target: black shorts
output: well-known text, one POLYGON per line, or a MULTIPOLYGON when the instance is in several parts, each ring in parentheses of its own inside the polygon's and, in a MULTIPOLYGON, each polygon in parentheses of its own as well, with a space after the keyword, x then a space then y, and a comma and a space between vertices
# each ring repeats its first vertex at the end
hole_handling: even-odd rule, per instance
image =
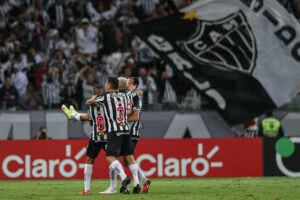
POLYGON ((132 139, 133 146, 134 150, 134 154, 135 152, 136 146, 138 142, 138 140, 134 139, 132 139))
POLYGON ((102 150, 106 151, 106 142, 94 142, 93 140, 89 140, 89 142, 87 148, 87 157, 89 157, 93 159, 95 159, 98 155, 101 149, 104 149, 102 150))
POLYGON ((109 133, 108 136, 106 156, 112 156, 116 157, 123 156, 132 155, 134 154, 134 150, 132 141, 131 136, 126 134, 126 135, 123 134, 118 136, 116 133, 109 133))

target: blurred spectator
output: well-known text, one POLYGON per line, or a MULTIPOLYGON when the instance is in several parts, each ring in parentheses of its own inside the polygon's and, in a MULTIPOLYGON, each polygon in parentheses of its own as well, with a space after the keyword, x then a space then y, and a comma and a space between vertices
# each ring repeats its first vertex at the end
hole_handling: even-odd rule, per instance
POLYGON ((5 81, 5 82, 4 86, 0 89, 0 97, 2 105, 4 109, 4 110, 15 111, 17 107, 18 103, 18 94, 16 89, 11 83, 11 78, 9 77, 7 77, 5 81))
POLYGON ((13 83, 15 88, 17 89, 18 93, 18 99, 19 105, 24 106, 26 99, 27 93, 28 79, 25 73, 19 69, 17 68, 15 68, 16 72, 13 76, 13 83))
POLYGON ((139 85, 138 89, 143 90, 144 92, 143 99, 143 103, 146 111, 147 110, 152 109, 154 101, 154 94, 157 90, 157 87, 155 82, 153 78, 147 74, 146 68, 143 67, 139 69, 139 85))
POLYGON ((52 26, 56 28, 57 29, 62 30, 65 22, 65 8, 63 4, 63 0, 56 0, 54 5, 49 8, 49 14, 51 21, 52 26))
POLYGON ((42 86, 43 94, 44 108, 46 109, 59 108, 60 106, 60 84, 58 78, 58 69, 55 67, 50 67, 47 74, 47 78, 43 81, 42 86))
POLYGON ((259 126, 259 129, 258 136, 262 137, 275 138, 279 138, 284 136, 284 132, 280 122, 279 120, 273 117, 273 113, 274 112, 270 111, 266 113, 266 118, 264 118, 259 126))
POLYGON ((258 127, 257 123, 258 119, 256 117, 255 119, 247 121, 244 124, 244 128, 242 137, 251 137, 249 138, 257 137, 258 135, 258 127))
POLYGON ((73 52, 75 48, 75 44, 69 32, 64 32, 61 40, 58 42, 57 47, 57 48, 63 52, 65 57, 68 58, 70 58, 72 56, 72 52, 73 52))
POLYGON ((34 48, 30 48, 28 51, 28 56, 30 57, 28 57, 30 61, 34 65, 40 64, 43 60, 42 56, 38 53, 36 51, 34 48))
POLYGON ((108 10, 105 10, 105 5, 104 1, 94 1, 92 4, 92 1, 88 1, 86 8, 89 16, 92 21, 96 21, 104 19, 106 20, 110 20, 114 18, 117 12, 117 8, 114 6, 110 6, 112 7, 108 10))
POLYGON ((62 78, 63 76, 63 82, 65 86, 63 89, 63 93, 64 101, 70 104, 78 106, 78 94, 77 87, 75 87, 79 84, 80 78, 80 74, 78 66, 75 62, 75 58, 73 56, 72 61, 72 67, 67 67, 67 69, 63 71, 62 78))
POLYGON ((81 109, 84 110, 88 109, 87 108, 85 101, 91 97, 93 93, 93 89, 96 83, 95 74, 88 66, 83 67, 80 72, 80 77, 82 81, 83 98, 82 105, 81 109))
POLYGON ((174 79, 170 79, 167 73, 168 72, 162 72, 161 77, 159 83, 160 81, 159 87, 160 85, 159 92, 159 102, 162 103, 163 107, 163 110, 173 110, 177 108, 177 97, 175 89, 174 89, 176 86, 174 79))
MULTIPOLYGON (((138 76, 141 83, 141 88, 145 89, 144 101, 151 109, 156 100, 157 87, 161 88, 161 81, 154 82, 161 79, 157 75, 157 71, 162 71, 155 64, 159 59, 151 49, 143 42, 135 37, 129 29, 128 25, 137 23, 175 13, 178 6, 189 5, 190 0, 179 1, 171 0, 85 0, 51 0, 47 1, 41 0, 0 0, 0 88, 11 91, 15 90, 16 94, 5 96, 9 101, 7 107, 14 109, 39 109, 43 107, 47 109, 58 108, 61 102, 74 104, 80 107, 85 98, 89 98, 95 85, 103 86, 108 76, 114 76, 121 75, 127 77, 138 76), (12 86, 8 87, 16 89, 4 89, 4 83, 7 77, 12 77, 12 86)), ((3 97, 1 101, 6 102, 3 97)))
POLYGON ((136 5, 142 8, 144 13, 146 17, 150 16, 154 11, 158 5, 159 4, 159 0, 137 0, 136 3, 137 1, 136 5))
POLYGON ((32 84, 31 83, 28 87, 27 91, 26 104, 26 109, 31 110, 41 109, 42 107, 38 105, 41 105, 41 99, 38 94, 34 90, 34 88, 32 84))
POLYGON ((100 87, 104 88, 105 84, 106 81, 109 76, 109 74, 107 72, 107 63, 104 61, 102 61, 99 66, 99 68, 96 73, 96 78, 97 82, 100 87))
POLYGON ((47 54, 49 58, 51 54, 51 53, 58 48, 58 44, 60 40, 59 39, 59 33, 57 29, 51 29, 50 31, 49 29, 48 35, 48 39, 47 54))
POLYGON ((79 47, 79 52, 83 54, 92 55, 96 55, 98 48, 98 32, 97 28, 90 24, 88 19, 85 18, 81 20, 81 25, 76 30, 76 37, 77 43, 79 47))
POLYGON ((7 24, 8 20, 7 15, 11 8, 7 1, 3 0, 0 0, 0 30, 6 29, 5 28, 5 27, 7 24))
POLYGON ((45 62, 43 62, 35 66, 34 75, 34 81, 35 87, 38 91, 39 90, 42 88, 42 83, 45 79, 46 81, 47 73, 47 66, 45 62))
MULTIPOLYGON (((201 100, 202 100, 201 95, 193 88, 189 90, 186 95, 183 99, 181 104, 179 105, 182 110, 200 110, 203 103, 201 100)), ((179 93, 180 92, 177 92, 177 96, 179 93)))
POLYGON ((13 68, 18 69, 16 70, 22 71, 26 68, 28 67, 27 64, 27 56, 23 54, 23 55, 20 53, 16 53, 15 56, 15 60, 13 66, 13 68))
POLYGON ((47 140, 51 138, 48 138, 48 130, 46 128, 42 127, 41 127, 37 133, 33 138, 33 139, 42 140, 47 140))

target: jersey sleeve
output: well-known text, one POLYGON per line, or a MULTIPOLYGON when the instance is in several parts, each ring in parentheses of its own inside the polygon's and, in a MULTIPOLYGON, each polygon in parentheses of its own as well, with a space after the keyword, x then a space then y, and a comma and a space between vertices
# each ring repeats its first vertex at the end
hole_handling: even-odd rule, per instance
POLYGON ((92 107, 93 106, 89 105, 87 115, 88 113, 88 120, 91 121, 92 119, 91 111, 92 107))
POLYGON ((103 96, 99 96, 95 97, 95 103, 98 104, 103 104, 105 100, 105 97, 103 96))
POLYGON ((134 111, 140 111, 141 110, 140 99, 138 96, 134 96, 133 98, 132 107, 134 111))

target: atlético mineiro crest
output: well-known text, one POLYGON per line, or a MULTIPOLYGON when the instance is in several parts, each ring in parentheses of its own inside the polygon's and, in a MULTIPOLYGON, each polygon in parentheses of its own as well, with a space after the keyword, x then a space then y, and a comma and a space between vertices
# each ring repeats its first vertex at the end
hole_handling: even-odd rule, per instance
POLYGON ((242 11, 238 11, 221 19, 210 21, 212 20, 207 20, 197 19, 197 24, 196 31, 188 38, 178 42, 179 46, 197 63, 210 65, 222 70, 236 70, 244 73, 251 74, 255 67, 257 55, 257 47, 255 37, 245 15, 242 11))

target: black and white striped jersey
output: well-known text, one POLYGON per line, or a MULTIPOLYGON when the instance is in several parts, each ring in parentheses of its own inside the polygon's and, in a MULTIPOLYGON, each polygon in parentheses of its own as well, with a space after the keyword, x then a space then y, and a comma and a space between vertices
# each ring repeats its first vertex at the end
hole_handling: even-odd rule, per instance
POLYGON ((138 0, 137 3, 137 5, 141 5, 144 11, 144 13, 149 14, 153 12, 156 8, 156 7, 159 3, 159 0, 138 0))
POLYGON ((250 137, 251 138, 258 137, 258 128, 252 127, 254 128, 245 128, 243 131, 243 135, 242 133, 243 137, 250 137))
POLYGON ((106 93, 105 92, 103 96, 96 97, 95 100, 96 104, 103 105, 104 107, 104 113, 105 121, 107 125, 107 131, 108 133, 117 132, 129 133, 128 119, 127 114, 127 106, 128 102, 126 93, 117 92, 113 92, 111 93, 106 93))
MULTIPOLYGON (((128 92, 127 95, 129 96, 131 104, 131 110, 136 111, 140 111, 140 116, 141 118, 142 101, 142 97, 137 95, 135 92, 128 92)), ((140 138, 140 133, 142 126, 141 120, 137 120, 137 121, 129 123, 130 127, 130 133, 132 137, 132 139, 137 140, 140 138)))
POLYGON ((91 127, 90 139, 93 141, 98 142, 106 142, 107 140, 107 133, 104 114, 105 113, 104 106, 100 104, 92 104, 94 105, 89 105, 88 114, 89 119, 91 127))
POLYGON ((131 9, 131 0, 117 0, 116 3, 117 8, 118 8, 120 13, 123 17, 123 15, 128 15, 128 14, 131 9))

